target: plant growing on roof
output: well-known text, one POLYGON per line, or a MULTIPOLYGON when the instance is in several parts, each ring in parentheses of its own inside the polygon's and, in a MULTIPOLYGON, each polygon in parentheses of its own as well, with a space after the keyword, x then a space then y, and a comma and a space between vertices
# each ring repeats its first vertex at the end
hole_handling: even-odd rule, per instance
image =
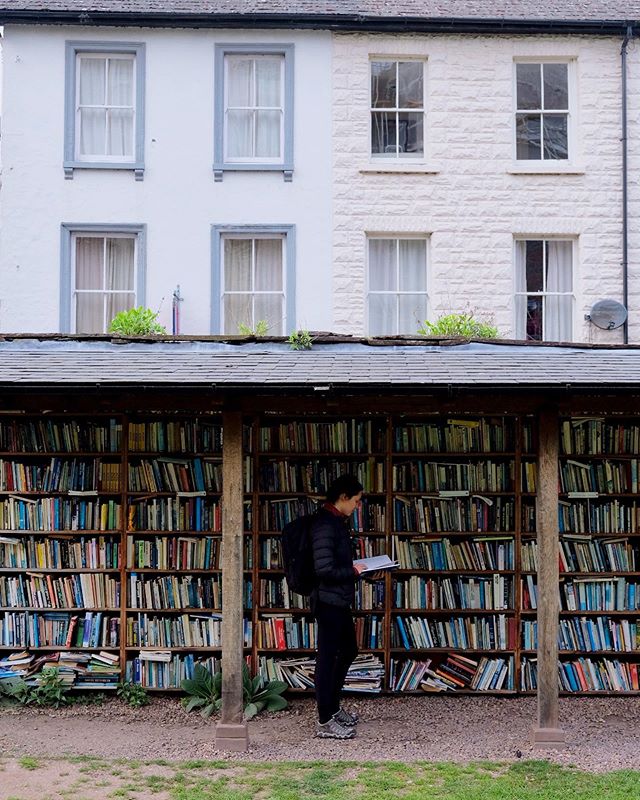
POLYGON ((241 335, 248 336, 265 336, 268 334, 269 326, 266 320, 262 319, 257 321, 254 329, 243 323, 238 323, 238 331, 241 335))
POLYGON ((453 336, 469 338, 479 338, 492 339, 501 337, 498 328, 484 321, 474 318, 473 313, 452 313, 440 317, 434 322, 425 321, 418 329, 418 334, 432 336, 453 336))
POLYGON ((308 330, 300 330, 290 334, 287 340, 292 350, 302 350, 311 349, 313 345, 313 340, 308 330))
POLYGON ((127 336, 167 334, 167 330, 164 326, 157 322, 158 312, 155 312, 148 308, 141 306, 120 312, 114 317, 109 326, 108 332, 127 336))

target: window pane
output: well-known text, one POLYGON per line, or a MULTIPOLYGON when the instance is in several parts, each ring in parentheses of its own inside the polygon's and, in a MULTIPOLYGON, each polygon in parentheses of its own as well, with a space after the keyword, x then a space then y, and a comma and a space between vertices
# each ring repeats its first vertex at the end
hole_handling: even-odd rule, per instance
POLYGON ((281 107, 281 69, 282 57, 275 58, 258 58, 255 63, 256 75, 256 105, 259 107, 281 107))
POLYGON ((516 114, 516 134, 517 158, 525 160, 541 159, 540 128, 540 115, 530 115, 516 114))
POLYGON ((76 294, 76 333, 104 333, 104 295, 101 293, 76 294))
POLYGON ((527 339, 537 340, 541 341, 543 337, 542 314, 542 305, 543 301, 542 297, 527 297, 527 312, 526 335, 527 339))
POLYGON ((256 261, 255 282, 255 291, 283 291, 282 249, 283 241, 279 239, 256 239, 255 244, 256 261))
POLYGON ((415 334, 419 326, 427 318, 427 298, 423 293, 418 295, 399 295, 399 314, 398 333, 415 334))
POLYGON ((571 241, 549 241, 545 243, 547 256, 546 261, 547 268, 546 281, 546 291, 551 292, 572 292, 572 253, 573 249, 571 241))
POLYGON ((234 295, 225 295, 224 300, 224 333, 233 335, 239 333, 239 325, 242 324, 252 329, 254 325, 252 309, 252 295, 234 295))
POLYGON ((282 115, 281 111, 256 111, 256 140, 255 157, 277 158, 280 157, 281 128, 281 123, 282 115))
POLYGON ((530 240, 526 242, 526 292, 540 292, 544 290, 543 277, 543 250, 544 242, 541 240, 530 240))
POLYGON ((569 296, 556 296, 550 295, 545 298, 545 340, 550 341, 562 341, 566 342, 571 341, 572 337, 571 311, 572 307, 572 298, 569 296))
POLYGON ((423 88, 423 63, 418 61, 400 62, 398 65, 398 104, 400 108, 423 108, 424 99, 423 88))
POLYGON ((227 57, 226 61, 227 65, 227 101, 229 107, 245 107, 253 105, 251 95, 253 60, 252 58, 233 58, 227 57))
POLYGON ((517 89, 517 107, 519 110, 534 109, 541 109, 542 105, 541 88, 541 73, 540 64, 529 64, 521 63, 516 65, 517 89))
POLYGON ((112 238, 107 240, 106 256, 107 260, 106 269, 106 289, 134 291, 134 266, 135 240, 131 238, 112 238))
POLYGON ((397 291, 397 270, 396 266, 397 250, 395 239, 370 239, 369 244, 369 290, 374 291, 397 291))
POLYGON ((371 114, 372 120, 372 154, 390 154, 395 155, 397 151, 396 144, 396 112, 375 112, 371 114))
POLYGON ((224 291, 252 291, 251 269, 252 249, 252 239, 224 239, 224 291))
POLYGON ((568 110, 568 64, 543 64, 544 88, 544 109, 568 110))
POLYGON ((396 108, 396 62, 371 62, 371 100, 372 108, 396 108))
POLYGON ((516 326, 515 335, 517 339, 526 339, 527 315, 527 309, 528 297, 521 295, 517 295, 515 298, 515 304, 516 326))
POLYGON ((129 157, 133 157, 133 111, 127 110, 112 110, 108 110, 108 127, 109 155, 120 155, 129 157))
POLYGON ((253 111, 227 111, 227 155, 231 158, 253 157, 253 138, 252 134, 253 120, 253 111))
POLYGON ((105 59, 99 58, 80 58, 80 81, 79 102, 83 105, 105 105, 105 59))
POLYGON ((400 112, 398 115, 398 136, 399 152, 415 155, 423 155, 423 113, 406 113, 400 112))
POLYGON ((399 289, 402 291, 415 291, 426 292, 426 241, 417 239, 415 240, 406 239, 399 242, 399 289))
POLYGON ((396 306, 397 302, 395 294, 371 294, 368 299, 369 307, 369 331, 370 335, 396 334, 397 330, 397 315, 396 306))
POLYGON ((268 331, 270 335, 282 335, 283 329, 283 297, 279 294, 269 294, 265 295, 255 295, 255 313, 256 323, 261 320, 265 320, 268 325, 268 331))
POLYGON ((134 61, 131 59, 121 59, 109 58, 108 77, 108 105, 133 106, 133 69, 134 61))
POLYGON ((125 311, 134 307, 135 303, 135 294, 120 294, 106 295, 107 315, 107 328, 115 316, 122 311, 125 311))
POLYGON ((104 239, 89 237, 76 237, 76 289, 100 289, 104 288, 103 282, 104 278, 103 271, 104 245, 104 239))
POLYGON ((106 109, 99 109, 83 108, 80 112, 80 155, 104 155, 106 151, 105 133, 106 131, 106 109))
POLYGON ((543 127, 544 159, 560 160, 568 158, 568 141, 567 116, 563 114, 556 115, 543 115, 543 127))

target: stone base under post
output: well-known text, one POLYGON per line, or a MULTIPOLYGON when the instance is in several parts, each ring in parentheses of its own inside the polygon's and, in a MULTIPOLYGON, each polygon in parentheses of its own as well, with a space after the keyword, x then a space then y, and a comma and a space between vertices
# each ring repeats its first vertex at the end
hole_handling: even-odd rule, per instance
POLYGON ((561 728, 533 728, 533 740, 532 742, 534 749, 561 749, 567 747, 565 733, 561 728))
POLYGON ((216 727, 215 747, 220 750, 238 752, 247 751, 249 745, 248 726, 244 723, 218 723, 216 727))

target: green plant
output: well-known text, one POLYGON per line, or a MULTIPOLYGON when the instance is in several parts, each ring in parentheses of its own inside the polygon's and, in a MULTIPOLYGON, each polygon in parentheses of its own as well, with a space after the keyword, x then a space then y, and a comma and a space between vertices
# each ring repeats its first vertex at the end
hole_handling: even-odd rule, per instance
POLYGON ((31 686, 21 681, 15 688, 12 694, 18 701, 25 705, 52 706, 56 708, 70 703, 67 695, 69 688, 61 678, 57 667, 44 667, 38 676, 38 684, 31 686))
POLYGON ((302 350, 311 349, 313 345, 313 340, 308 330, 300 330, 290 334, 287 340, 292 350, 302 350))
POLYGON ((282 681, 271 681, 265 682, 261 675, 257 675, 252 679, 247 665, 243 662, 243 688, 244 716, 247 721, 264 709, 268 711, 277 711, 286 708, 288 704, 282 694, 287 688, 287 684, 282 681))
POLYGON ((418 333, 423 335, 438 336, 458 336, 468 338, 499 338, 500 334, 497 328, 485 322, 475 319, 472 313, 452 313, 438 318, 434 323, 426 321, 418 328, 418 333))
POLYGON ((238 323, 238 330, 241 335, 248 336, 265 336, 268 334, 269 326, 266 320, 261 319, 257 322, 254 329, 243 323, 238 323))
POLYGON ((150 309, 141 306, 120 312, 114 317, 109 326, 109 332, 128 336, 141 335, 166 334, 166 328, 157 322, 158 312, 154 312, 150 309))
POLYGON ((140 707, 150 704, 150 699, 147 690, 142 686, 129 681, 125 681, 118 684, 116 693, 124 702, 133 707, 140 707))
POLYGON ((182 699, 183 705, 188 712, 198 708, 203 717, 207 718, 221 707, 221 695, 222 679, 220 670, 212 675, 210 671, 200 663, 195 665, 193 678, 183 680, 180 687, 188 696, 182 699))

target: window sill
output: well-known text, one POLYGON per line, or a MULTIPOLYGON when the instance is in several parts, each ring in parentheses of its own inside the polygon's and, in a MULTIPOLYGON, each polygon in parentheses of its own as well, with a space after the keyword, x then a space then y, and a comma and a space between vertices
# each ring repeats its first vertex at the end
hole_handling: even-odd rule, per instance
POLYGON ((360 174, 439 174, 440 170, 431 165, 424 163, 409 163, 405 162, 401 163, 370 162, 359 168, 360 174))
POLYGON ((285 182, 291 182, 293 174, 293 164, 249 163, 227 163, 223 164, 214 164, 213 169, 215 182, 221 182, 225 172, 281 172, 285 182))
POLYGON ((507 174, 554 175, 582 175, 586 173, 583 164, 567 162, 563 163, 559 162, 515 162, 511 167, 507 169, 507 174))
POLYGON ((144 172, 145 168, 143 163, 133 162, 112 162, 64 161, 63 166, 65 179, 69 180, 73 179, 73 173, 75 169, 102 170, 112 170, 129 171, 134 172, 136 181, 142 181, 144 177, 144 172))

